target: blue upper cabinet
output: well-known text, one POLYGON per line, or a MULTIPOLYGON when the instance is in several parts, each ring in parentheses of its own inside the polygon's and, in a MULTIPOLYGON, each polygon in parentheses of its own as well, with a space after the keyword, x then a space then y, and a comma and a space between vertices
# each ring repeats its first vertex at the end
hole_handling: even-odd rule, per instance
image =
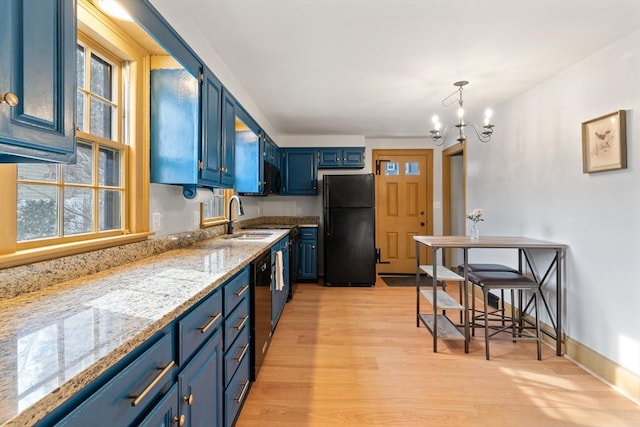
POLYGON ((319 169, 357 168, 364 168, 364 155, 365 151, 364 147, 345 147, 341 148, 335 147, 329 148, 319 148, 319 169))
POLYGON ((0 97, 3 101, 0 105, 0 163, 45 162, 57 162, 70 163, 75 162, 76 145, 74 124, 76 80, 76 23, 75 0, 2 0, 0 4, 0 14, 3 18, 3 23, 0 27, 0 97))
POLYGON ((199 166, 201 177, 200 184, 216 185, 221 183, 221 176, 223 169, 221 153, 222 139, 222 85, 208 69, 205 70, 201 77, 203 88, 202 101, 202 149, 201 162, 199 166))
POLYGON ((235 159, 235 109, 237 104, 221 83, 155 9, 145 0, 120 0, 122 4, 139 24, 164 47, 175 60, 177 64, 152 70, 151 85, 151 182, 158 183, 183 185, 185 197, 193 197, 198 186, 231 188, 234 184, 235 159))
POLYGON ((236 170, 235 185, 235 192, 248 195, 264 195, 264 174, 263 149, 262 145, 264 140, 261 136, 261 132, 258 125, 250 116, 246 111, 239 106, 236 106, 235 131, 235 166, 236 170))
POLYGON ((318 165, 317 156, 318 150, 311 148, 282 148, 283 183, 284 182, 281 195, 317 195, 317 173, 318 165))
POLYGON ((235 179, 235 145, 236 111, 237 102, 225 88, 223 91, 222 112, 222 140, 220 146, 220 158, 222 159, 221 170, 221 175, 220 182, 222 186, 229 188, 233 187, 235 179))

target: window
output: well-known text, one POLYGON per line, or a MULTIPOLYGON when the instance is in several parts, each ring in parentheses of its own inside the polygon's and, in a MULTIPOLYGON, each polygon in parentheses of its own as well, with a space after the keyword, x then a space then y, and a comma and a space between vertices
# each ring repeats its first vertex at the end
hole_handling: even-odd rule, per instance
POLYGON ((151 54, 114 21, 110 21, 88 0, 77 0, 78 33, 76 49, 77 70, 76 115, 77 163, 73 165, 40 164, 0 165, 0 268, 4 268, 146 239, 149 234, 148 168, 149 112, 148 92, 149 84, 148 63, 151 54))
POLYGON ((202 219, 201 223, 203 226, 219 224, 220 223, 227 220, 227 206, 229 198, 233 195, 233 190, 217 189, 213 189, 213 199, 210 201, 202 204, 201 217, 202 219))
POLYGON ((126 162, 128 147, 123 142, 120 115, 122 62, 82 38, 77 47, 77 109, 76 113, 77 143, 77 163, 73 165, 25 164, 18 165, 17 196, 17 236, 18 246, 31 247, 43 245, 45 240, 53 240, 58 244, 70 239, 93 238, 100 234, 123 234, 125 229, 126 190, 123 184, 126 180, 126 162))

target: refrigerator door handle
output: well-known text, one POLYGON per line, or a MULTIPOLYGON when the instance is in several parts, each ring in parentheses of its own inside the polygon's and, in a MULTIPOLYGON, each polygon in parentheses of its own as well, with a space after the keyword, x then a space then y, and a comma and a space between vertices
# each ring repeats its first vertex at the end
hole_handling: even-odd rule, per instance
POLYGON ((330 212, 329 214, 325 215, 325 233, 326 237, 331 237, 332 231, 332 226, 331 228, 332 222, 330 218, 331 216, 330 212))

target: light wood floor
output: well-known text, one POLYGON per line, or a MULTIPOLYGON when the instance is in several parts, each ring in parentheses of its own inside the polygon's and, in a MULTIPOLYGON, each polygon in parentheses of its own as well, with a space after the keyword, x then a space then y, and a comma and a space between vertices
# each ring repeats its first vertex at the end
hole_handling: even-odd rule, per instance
POLYGON ((388 287, 379 280, 375 288, 329 288, 315 284, 300 284, 292 301, 287 304, 261 371, 251 390, 236 426, 537 426, 640 426, 640 408, 565 358, 556 356, 551 347, 543 346, 543 361, 536 360, 535 342, 492 341, 490 361, 485 361, 483 336, 474 338, 468 355, 464 353, 463 343, 439 341, 438 353, 432 352, 432 337, 423 326, 417 329, 415 319, 415 287, 388 287))

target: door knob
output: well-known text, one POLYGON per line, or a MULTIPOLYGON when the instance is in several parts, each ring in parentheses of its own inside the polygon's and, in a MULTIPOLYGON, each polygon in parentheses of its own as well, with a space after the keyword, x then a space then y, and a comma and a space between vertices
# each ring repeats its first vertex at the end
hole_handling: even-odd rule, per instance
POLYGON ((7 92, 0 97, 0 103, 5 102, 11 107, 18 105, 19 101, 18 97, 15 93, 11 92, 7 92))

